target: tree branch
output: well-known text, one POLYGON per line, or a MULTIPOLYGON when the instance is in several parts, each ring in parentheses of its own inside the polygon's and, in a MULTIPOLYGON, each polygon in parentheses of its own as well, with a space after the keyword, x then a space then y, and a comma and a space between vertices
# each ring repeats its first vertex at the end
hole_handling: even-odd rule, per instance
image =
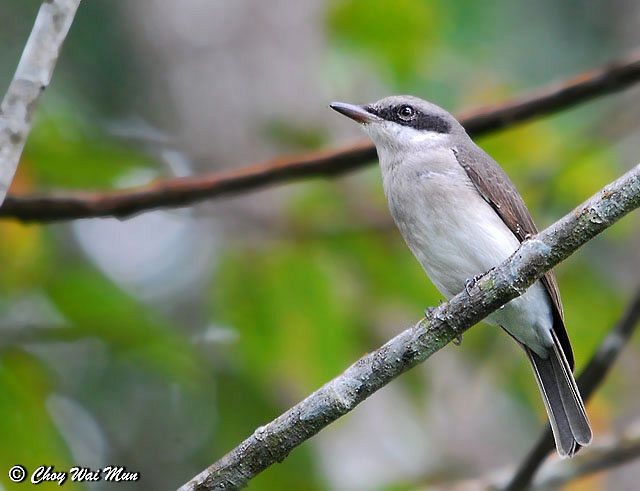
MULTIPOLYGON (((607 375, 609 370, 632 335, 638 324, 640 317, 640 290, 639 288, 622 318, 606 337, 579 376, 577 382, 584 400, 588 400, 607 375)), ((544 431, 505 487, 503 491, 516 491, 526 489, 540 466, 555 446, 551 430, 548 424, 544 431)))
POLYGON ((80 0, 46 0, 42 4, 35 20, 33 28, 24 49, 16 71, 0 107, 0 204, 3 202, 17 168, 23 149, 32 126, 32 118, 39 96, 49 84, 64 40, 75 16, 80 0))
MULTIPOLYGON (((546 462, 533 482, 531 487, 532 491, 542 491, 559 488, 581 477, 622 465, 640 457, 640 425, 637 421, 621 435, 616 437, 610 436, 598 437, 598 442, 592 445, 571 459, 556 459, 546 462)), ((506 474, 512 472, 512 469, 502 469, 477 478, 448 483, 428 484, 425 489, 433 491, 493 491, 500 489, 506 474)))
POLYGON ((640 164, 631 170, 551 226, 522 243, 518 250, 507 260, 481 277, 467 295, 464 291, 438 307, 431 309, 424 319, 400 334, 375 351, 363 357, 343 373, 271 422, 259 428, 247 439, 217 462, 181 487, 181 491, 242 488, 252 478, 274 463, 282 461, 290 451, 331 423, 354 408, 365 399, 399 375, 427 358, 493 311, 522 293, 548 270, 563 260, 585 243, 640 205, 640 164))
POLYGON ((571 460, 556 460, 543 467, 538 478, 534 480, 532 489, 536 491, 555 489, 578 478, 627 463, 640 457, 640 426, 636 424, 628 430, 618 439, 610 438, 605 442, 598 443, 571 460))
MULTIPOLYGON (((55 221, 81 218, 114 216, 122 218, 153 209, 182 207, 202 200, 260 189, 267 186, 310 177, 331 177, 360 168, 376 159, 375 147, 365 141, 331 150, 272 160, 238 169, 207 174, 201 176, 169 179, 134 188, 101 192, 62 192, 50 195, 9 196, 0 210, 0 216, 12 217, 25 221, 55 221)), ((539 116, 552 113, 598 96, 622 90, 640 80, 640 50, 623 59, 502 104, 465 112, 458 117, 471 135, 475 136, 503 128, 539 116)))
MULTIPOLYGON (((450 491, 475 490, 492 490, 505 489, 524 490, 532 482, 535 489, 549 489, 549 487, 541 487, 541 482, 545 482, 558 472, 548 472, 546 466, 534 480, 535 473, 542 465, 545 459, 553 449, 554 445, 552 434, 548 424, 543 433, 534 447, 536 451, 531 451, 527 459, 519 466, 511 466, 483 476, 455 483, 430 484, 436 489, 446 489, 450 491)), ((596 350, 578 378, 578 382, 585 401, 591 396, 602 382, 640 323, 640 286, 633 295, 631 300, 621 317, 609 331, 596 350)), ((601 447, 590 446, 588 451, 589 455, 600 455, 600 452, 594 453, 591 452, 601 447)), ((640 440, 640 421, 636 432, 640 440)), ((592 457, 588 457, 585 461, 590 461, 592 457)), ((620 448, 619 441, 615 446, 620 448)), ((585 455, 583 451, 579 456, 585 455)))

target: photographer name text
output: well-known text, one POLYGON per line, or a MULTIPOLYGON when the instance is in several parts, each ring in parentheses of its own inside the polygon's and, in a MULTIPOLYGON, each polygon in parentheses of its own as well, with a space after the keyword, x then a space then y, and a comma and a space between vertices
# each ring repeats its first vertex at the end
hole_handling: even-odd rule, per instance
POLYGON ((47 466, 43 465, 36 468, 33 472, 29 473, 25 467, 20 465, 14 465, 9 471, 9 476, 12 481, 18 483, 28 480, 31 484, 38 484, 46 482, 56 482, 61 486, 68 480, 74 482, 95 482, 99 481, 116 482, 127 482, 138 481, 141 477, 139 472, 133 472, 128 470, 123 466, 108 466, 97 469, 76 466, 72 467, 67 470, 59 470, 52 466, 47 466))

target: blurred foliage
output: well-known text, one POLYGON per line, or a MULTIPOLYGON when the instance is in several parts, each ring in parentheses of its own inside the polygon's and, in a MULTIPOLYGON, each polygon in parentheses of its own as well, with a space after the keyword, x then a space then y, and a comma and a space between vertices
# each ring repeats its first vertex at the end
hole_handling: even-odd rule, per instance
POLYGON ((332 258, 322 250, 314 250, 310 247, 281 246, 255 254, 244 251, 242 255, 226 259, 218 277, 217 290, 220 295, 219 312, 225 322, 238 327, 242 333, 242 341, 238 347, 242 354, 243 365, 260 376, 264 384, 279 384, 299 388, 299 394, 304 394, 339 372, 351 360, 358 345, 353 328, 357 326, 352 309, 353 302, 345 301, 350 296, 343 283, 341 288, 334 278, 345 276, 338 271, 332 258))
MULTIPOLYGON (((145 91, 140 84, 142 62, 131 56, 130 40, 123 30, 122 18, 118 11, 123 6, 121 1, 118 5, 113 2, 85 2, 79 10, 64 46, 64 56, 60 57, 51 86, 75 103, 74 107, 81 113, 108 116, 125 114, 138 104, 145 91)), ((0 31, 0 86, 4 87, 10 80, 41 3, 41 1, 3 0, 0 11, 3 22, 0 31)))
POLYGON ((274 119, 265 126, 263 131, 266 137, 270 140, 288 151, 299 150, 311 150, 320 148, 327 143, 327 135, 322 131, 314 126, 303 125, 298 122, 290 122, 280 119, 274 119))
POLYGON ((417 71, 422 65, 422 61, 429 58, 432 52, 429 47, 435 45, 440 33, 439 17, 437 10, 437 2, 426 2, 422 0, 397 0, 392 8, 388 8, 389 3, 384 0, 339 0, 331 3, 328 19, 328 27, 336 42, 340 42, 342 48, 348 48, 365 55, 374 63, 383 74, 388 75, 398 84, 417 75, 417 71))
POLYGON ((43 240, 43 230, 37 226, 27 226, 7 221, 0 223, 0 235, 3 239, 0 243, 0 260, 4 266, 2 275, 0 279, 0 286, 4 292, 20 290, 38 285, 42 278, 42 273, 47 263, 47 254, 46 245, 43 240))
MULTIPOLYGON (((21 225, 13 221, 0 221, 0 324, 18 323, 14 307, 40 297, 75 338, 73 342, 16 346, 0 341, 0 481, 6 489, 21 488, 9 482, 4 467, 18 462, 30 469, 43 463, 62 468, 78 463, 73 438, 57 422, 46 401, 60 393, 77 402, 95 421, 108 449, 109 464, 124 464, 145 476, 138 489, 173 488, 373 348, 442 299, 390 224, 377 170, 370 170, 353 179, 302 183, 291 186, 281 225, 258 239, 221 240, 214 274, 187 301, 173 297, 149 300, 125 283, 108 279, 85 253, 72 226, 21 225), (205 326, 218 336, 227 329, 238 338, 194 343, 205 326)), ((505 98, 574 64, 603 48, 602 31, 564 20, 577 11, 574 1, 534 7, 552 12, 546 23, 532 23, 510 2, 398 0, 328 0, 320 19, 328 35, 330 57, 343 59, 346 73, 339 74, 359 97, 359 70, 389 93, 408 91, 453 108, 505 98), (568 39, 586 40, 551 51, 548 45, 568 39)), ((141 170, 157 173, 157 165, 142 152, 106 135, 98 117, 125 114, 140 101, 136 73, 142 63, 132 54, 118 25, 123 20, 103 1, 84 4, 68 41, 54 88, 42 104, 13 188, 18 193, 44 188, 111 188, 141 170)), ((478 143, 500 162, 522 192, 540 227, 546 226, 620 173, 625 164, 598 130, 600 110, 581 108, 482 138, 478 143)), ((578 367, 583 365, 622 309, 626 298, 617 255, 628 255, 638 222, 628 218, 561 265, 557 270, 578 367)), ((526 413, 533 429, 544 413, 532 375, 516 345, 506 350, 498 328, 474 327, 458 350, 474 368, 490 372, 495 386, 526 413)), ((251 490, 330 489, 315 440, 294 451, 288 459, 252 481, 251 490)), ((328 146, 329 134, 321 125, 276 119, 260 130, 276 146, 288 151, 328 146)), ((0 30, 0 67, 13 66, 36 3, 13 0, 3 13, 15 22, 0 30)), ((405 385, 411 402, 422 410, 434 402, 423 378, 415 370, 395 382, 405 385)), ((620 404, 615 391, 605 391, 597 400, 593 417, 603 431, 620 404)), ((381 483, 379 489, 409 489, 381 483)), ((318 61, 320 75, 330 64, 318 61)), ((157 259, 172 264, 172 256, 157 259)), ((125 241, 114 235, 113 244, 125 241)))
MULTIPOLYGON (((3 439, 0 448, 0 462, 14 464, 19 463, 31 472, 41 465, 52 465, 60 469, 65 469, 74 465, 63 440, 51 420, 46 407, 46 400, 54 385, 49 372, 37 358, 20 349, 13 349, 2 353, 0 365, 0 431, 3 439)), ((59 489, 58 482, 40 484, 43 489, 59 489)), ((8 485, 6 472, 2 472, 2 483, 8 485)), ((77 484, 69 482, 70 489, 79 489, 77 484)))
POLYGON ((196 354, 189 343, 168 323, 147 310, 96 272, 85 268, 74 269, 67 264, 65 269, 56 271, 45 285, 45 290, 54 307, 78 332, 79 336, 99 338, 111 348, 115 355, 124 357, 142 366, 146 366, 172 380, 199 387, 201 374, 196 354))
POLYGON ((136 169, 152 169, 149 158, 136 151, 125 147, 119 142, 111 141, 103 136, 103 131, 86 123, 81 116, 71 114, 62 106, 39 115, 37 124, 31 134, 19 173, 29 175, 42 187, 94 188, 99 187, 113 187, 119 178, 136 169))

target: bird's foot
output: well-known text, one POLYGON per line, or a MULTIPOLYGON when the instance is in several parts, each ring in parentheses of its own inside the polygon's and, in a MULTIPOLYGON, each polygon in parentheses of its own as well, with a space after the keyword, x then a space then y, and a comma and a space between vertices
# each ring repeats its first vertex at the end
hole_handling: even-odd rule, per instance
POLYGON ((470 290, 474 287, 477 282, 483 275, 479 274, 481 275, 476 275, 471 278, 466 280, 465 283, 465 290, 468 296, 471 296, 470 290))
POLYGON ((433 316, 435 311, 436 307, 431 306, 424 309, 424 316, 427 317, 433 316))

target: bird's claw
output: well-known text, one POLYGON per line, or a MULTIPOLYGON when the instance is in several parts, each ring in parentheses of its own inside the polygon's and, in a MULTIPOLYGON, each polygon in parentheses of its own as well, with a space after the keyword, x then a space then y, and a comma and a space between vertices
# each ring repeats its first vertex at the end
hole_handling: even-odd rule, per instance
POLYGON ((427 317, 429 317, 433 315, 436 308, 436 307, 431 306, 424 309, 424 316, 427 317))
POLYGON ((465 283, 465 290, 468 296, 472 296, 470 290, 474 287, 477 282, 482 276, 483 275, 476 275, 471 278, 466 280, 465 283))

